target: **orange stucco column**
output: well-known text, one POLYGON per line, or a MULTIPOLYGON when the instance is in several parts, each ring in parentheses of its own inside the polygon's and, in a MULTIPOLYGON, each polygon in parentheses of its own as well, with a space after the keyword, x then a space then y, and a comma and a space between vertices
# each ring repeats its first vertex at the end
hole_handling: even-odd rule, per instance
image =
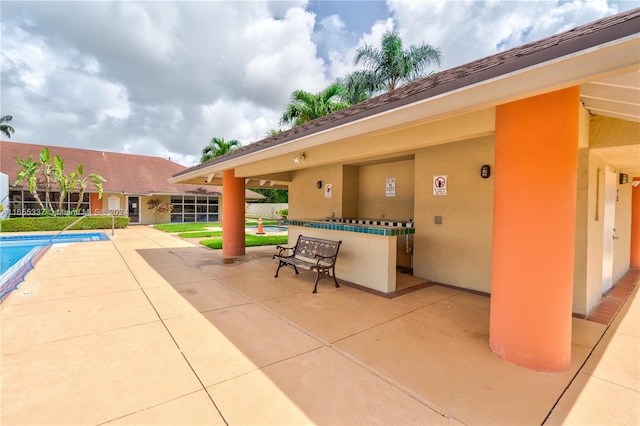
POLYGON ((234 170, 223 171, 223 185, 222 189, 223 197, 223 220, 224 222, 222 234, 224 256, 236 256, 245 254, 245 183, 244 179, 235 177, 234 170))
MULTIPOLYGON (((631 240, 630 263, 630 268, 640 268, 640 185, 632 187, 632 203, 631 226, 631 240)), ((636 177, 632 181, 640 183, 640 177, 636 177)))
POLYGON ((490 329, 490 347, 499 356, 518 365, 539 371, 562 372, 570 367, 573 280, 576 209, 579 119, 579 88, 575 87, 499 106, 496 111, 495 171, 490 329))

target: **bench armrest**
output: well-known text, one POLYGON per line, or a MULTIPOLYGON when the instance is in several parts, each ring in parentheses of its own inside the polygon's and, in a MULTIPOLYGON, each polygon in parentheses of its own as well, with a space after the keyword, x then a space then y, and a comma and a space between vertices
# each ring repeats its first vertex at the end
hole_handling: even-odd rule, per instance
POLYGON ((323 256, 319 254, 315 254, 315 258, 319 261, 325 259, 333 260, 335 256, 336 255, 328 256, 323 256))
POLYGON ((292 256, 296 246, 291 247, 281 246, 279 245, 275 248, 278 250, 278 254, 275 256, 282 257, 290 257, 292 256), (286 254, 287 251, 291 251, 291 254, 287 255, 286 254))

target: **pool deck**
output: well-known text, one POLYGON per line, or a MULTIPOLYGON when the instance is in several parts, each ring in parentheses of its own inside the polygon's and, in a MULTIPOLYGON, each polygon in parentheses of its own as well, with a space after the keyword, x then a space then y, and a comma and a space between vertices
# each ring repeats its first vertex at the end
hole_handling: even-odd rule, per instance
MULTIPOLYGON (((317 295, 311 294, 315 275, 284 270, 275 279, 274 247, 248 248, 245 256, 225 260, 221 254, 143 225, 115 231, 112 241, 55 245, 44 255, 19 287, 0 304, 1 338, 0 424, 183 424, 333 424, 438 424, 499 425, 567 424, 584 425, 640 425, 640 304, 636 285, 610 324, 573 318, 572 367, 564 374, 540 373, 517 367, 495 356, 488 348, 490 298, 434 284, 389 300, 346 285, 336 289, 329 280, 320 281, 317 295)), ((631 270, 626 279, 636 284, 640 271, 631 270)))

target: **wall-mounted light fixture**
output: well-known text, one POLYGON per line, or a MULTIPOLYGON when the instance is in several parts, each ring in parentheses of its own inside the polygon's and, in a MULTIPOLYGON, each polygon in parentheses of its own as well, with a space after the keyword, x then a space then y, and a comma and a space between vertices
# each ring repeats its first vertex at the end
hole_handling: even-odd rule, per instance
POLYGON ((292 159, 295 164, 299 164, 305 161, 305 156, 303 152, 302 154, 294 156, 292 159))
POLYGON ((619 173, 619 182, 620 184, 624 184, 628 183, 628 174, 619 173))
POLYGON ((316 185, 318 189, 322 189, 323 185, 322 186, 322 181, 320 180, 318 180, 316 184, 316 185))
POLYGON ((489 178, 491 173, 491 169, 490 165, 486 165, 486 164, 481 167, 481 169, 480 174, 483 179, 485 179, 489 178))

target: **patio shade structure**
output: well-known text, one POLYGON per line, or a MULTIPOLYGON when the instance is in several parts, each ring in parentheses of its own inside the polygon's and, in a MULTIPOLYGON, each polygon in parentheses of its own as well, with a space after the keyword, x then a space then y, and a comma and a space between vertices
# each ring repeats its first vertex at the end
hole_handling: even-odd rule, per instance
MULTIPOLYGON (((389 261, 395 266, 409 256, 414 276, 491 294, 491 331, 488 344, 496 354, 523 367, 548 372, 565 371, 569 365, 571 315, 586 315, 614 279, 638 263, 638 209, 638 189, 631 182, 640 178, 640 9, 635 9, 421 79, 388 93, 273 136, 174 175, 170 183, 221 182, 228 178, 243 179, 246 187, 289 187, 289 220, 314 218, 317 230, 302 226, 296 232, 362 232, 357 229, 335 231, 322 224, 329 218, 405 218, 415 229, 413 245, 389 261), (490 177, 480 175, 481 166, 490 165, 490 177), (629 183, 619 183, 621 174, 627 174, 629 183), (318 181, 324 182, 324 190, 315 189, 318 181), (436 178, 445 185, 435 189, 436 178), (385 192, 385 183, 394 185, 385 192)), ((343 275, 351 254, 371 247, 365 242, 357 250, 344 243, 343 275)), ((364 272, 377 265, 364 262, 359 267, 364 272)), ((392 248, 406 243, 399 237, 391 242, 392 248)), ((340 258, 335 269, 340 280, 340 258)))

